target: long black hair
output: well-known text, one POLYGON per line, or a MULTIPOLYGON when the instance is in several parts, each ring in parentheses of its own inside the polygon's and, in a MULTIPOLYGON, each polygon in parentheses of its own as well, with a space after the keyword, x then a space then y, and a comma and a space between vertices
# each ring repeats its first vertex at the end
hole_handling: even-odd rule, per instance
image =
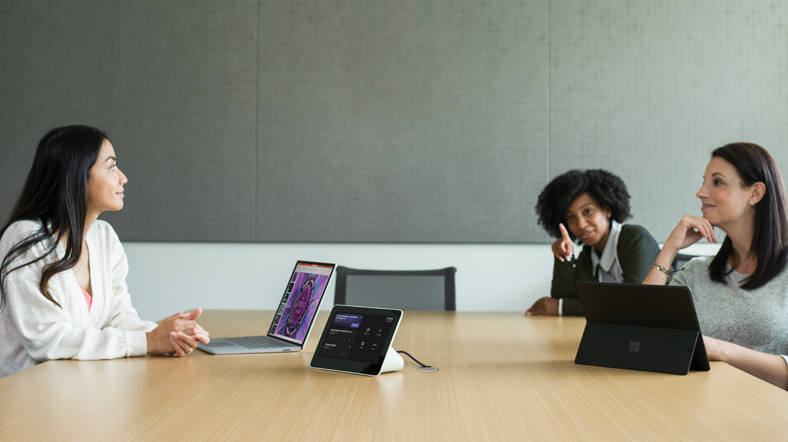
MULTIPOLYGON (((749 187, 758 182, 764 183, 766 189, 764 196, 755 206, 755 223, 749 255, 757 257, 757 266, 755 272, 743 281, 741 288, 747 290, 757 289, 765 285, 786 267, 788 248, 788 214, 786 206, 786 195, 784 182, 780 171, 772 156, 763 148, 755 144, 739 142, 728 144, 713 151, 711 157, 721 157, 735 167, 739 175, 742 187, 749 187)), ((717 282, 726 283, 726 277, 734 270, 735 264, 727 270, 726 265, 734 250, 730 237, 726 237, 709 267, 710 278, 717 282)), ((746 257, 734 257, 739 260, 746 257)))
POLYGON ((0 238, 13 223, 25 220, 36 221, 42 224, 40 229, 10 248, 0 265, 0 307, 5 303, 5 280, 9 273, 39 261, 55 251, 58 242, 65 236, 65 254, 63 258, 46 266, 43 270, 39 286, 42 293, 48 300, 59 306, 48 290, 48 281, 58 273, 73 268, 81 255, 88 204, 87 183, 91 167, 95 164, 102 144, 107 138, 106 134, 96 128, 80 125, 53 128, 39 142, 27 179, 8 221, 0 231, 0 238), (10 263, 42 241, 47 245, 46 254, 10 269, 10 263))
MULTIPOLYGON (((538 222, 552 237, 561 238, 561 233, 558 225, 565 221, 567 211, 572 202, 583 193, 588 193, 600 204, 601 208, 611 208, 611 219, 620 223, 631 216, 629 202, 630 197, 625 184, 621 178, 611 172, 601 169, 590 169, 588 170, 571 170, 555 178, 544 188, 539 197, 535 208, 538 216, 538 222)), ((570 231, 569 235, 574 240, 574 236, 570 231)))

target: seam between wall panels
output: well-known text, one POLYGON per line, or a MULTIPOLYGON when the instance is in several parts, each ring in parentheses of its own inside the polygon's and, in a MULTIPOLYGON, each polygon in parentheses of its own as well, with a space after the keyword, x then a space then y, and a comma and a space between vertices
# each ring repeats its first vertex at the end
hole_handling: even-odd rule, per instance
POLYGON ((260 43, 260 2, 263 0, 257 0, 257 14, 256 21, 257 25, 256 34, 256 59, 255 70, 256 74, 255 87, 255 122, 254 120, 255 129, 253 149, 253 158, 252 165, 254 169, 253 190, 253 200, 252 204, 253 210, 253 242, 257 242, 257 238, 258 214, 257 210, 258 188, 258 162, 257 154, 259 147, 259 106, 260 102, 259 85, 260 65, 259 67, 260 43))
POLYGON ((548 0, 548 23, 547 48, 548 52, 547 56, 548 60, 548 71, 547 110, 548 114, 547 131, 547 182, 550 182, 551 178, 551 155, 552 143, 551 145, 552 123, 551 95, 552 87, 552 44, 551 23, 552 19, 551 14, 551 6, 552 0, 548 0))

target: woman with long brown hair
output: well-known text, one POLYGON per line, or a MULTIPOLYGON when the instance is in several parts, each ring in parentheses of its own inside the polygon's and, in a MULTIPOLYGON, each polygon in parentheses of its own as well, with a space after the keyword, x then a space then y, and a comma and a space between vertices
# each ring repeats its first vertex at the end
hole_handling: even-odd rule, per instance
POLYGON ((788 356, 788 338, 788 272, 786 266, 788 255, 788 216, 784 181, 775 161, 765 149, 752 143, 732 143, 714 150, 703 177, 705 181, 696 196, 701 200, 703 217, 685 215, 670 235, 645 280, 645 284, 664 284, 670 275, 669 266, 679 251, 703 238, 716 243, 715 227, 725 232, 726 236, 716 256, 690 260, 673 278, 670 284, 690 287, 709 358, 723 361, 784 389, 788 389, 788 356))
POLYGON ((33 163, 22 191, 8 221, 0 232, 0 378, 50 359, 107 359, 149 354, 170 354, 180 356, 190 353, 197 343, 209 341, 207 332, 195 322, 201 311, 197 309, 189 314, 178 313, 157 324, 141 320, 132 306, 125 281, 128 269, 127 259, 117 235, 109 224, 97 219, 103 211, 118 211, 123 207, 125 176, 117 167, 115 151, 106 134, 89 126, 68 126, 50 130, 39 143, 33 163))

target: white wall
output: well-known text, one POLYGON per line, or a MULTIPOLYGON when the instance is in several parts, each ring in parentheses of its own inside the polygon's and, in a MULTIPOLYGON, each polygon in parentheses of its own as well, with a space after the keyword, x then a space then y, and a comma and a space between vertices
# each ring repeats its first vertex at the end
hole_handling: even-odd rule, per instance
MULTIPOLYGON (((232 243, 134 243, 124 243, 130 266, 128 281, 133 303, 144 319, 157 320, 179 311, 200 307, 207 309, 273 309, 282 295, 293 266, 298 259, 331 262, 350 267, 373 269, 430 269, 457 266, 456 282, 457 310, 523 311, 541 296, 549 296, 553 260, 549 245, 340 244, 232 243)), ((697 245, 686 253, 713 254, 717 250, 715 245, 697 245)), ((334 284, 332 280, 328 287, 323 309, 333 305, 334 284)))

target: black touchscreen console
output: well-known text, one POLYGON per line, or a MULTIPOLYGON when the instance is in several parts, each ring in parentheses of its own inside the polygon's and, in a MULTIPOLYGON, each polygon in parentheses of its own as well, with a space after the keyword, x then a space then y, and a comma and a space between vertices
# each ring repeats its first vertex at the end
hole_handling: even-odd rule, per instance
POLYGON ((310 366, 314 368, 370 375, 379 375, 386 355, 396 333, 402 314, 402 310, 384 309, 352 306, 336 305, 331 311, 310 366))

